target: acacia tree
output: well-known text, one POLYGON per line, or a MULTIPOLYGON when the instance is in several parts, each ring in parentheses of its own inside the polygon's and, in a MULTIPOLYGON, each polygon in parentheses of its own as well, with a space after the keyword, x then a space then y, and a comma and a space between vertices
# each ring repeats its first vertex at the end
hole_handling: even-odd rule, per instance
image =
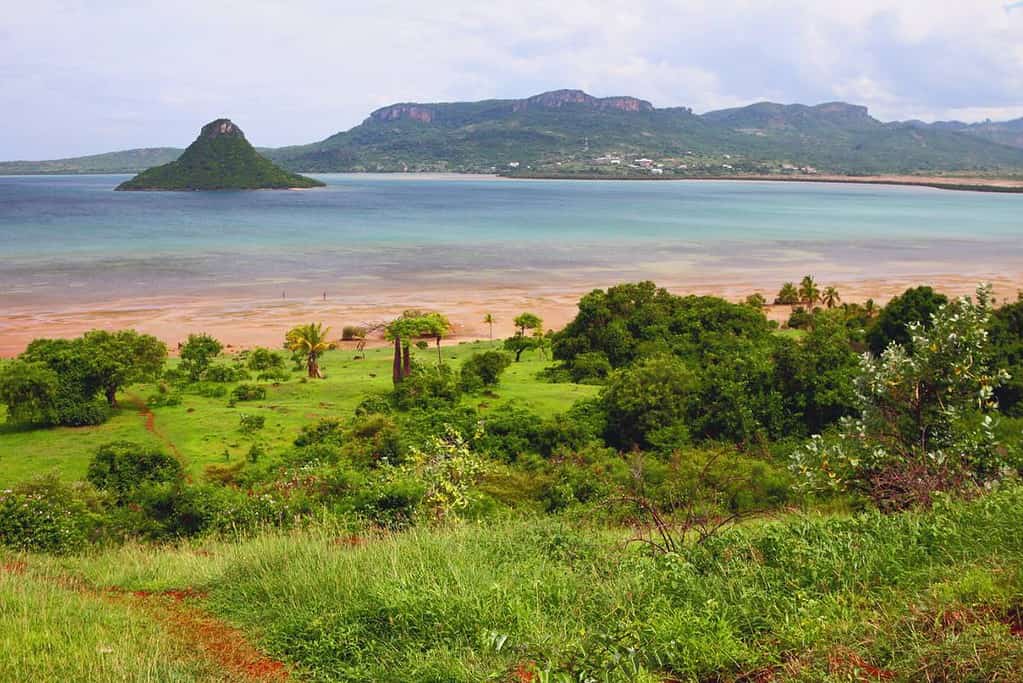
POLYGON ((160 375, 167 355, 166 345, 153 336, 139 333, 133 330, 123 330, 115 332, 100 330, 93 330, 85 334, 81 339, 83 350, 90 358, 99 383, 109 406, 116 407, 116 392, 123 386, 154 379, 160 375))
POLYGON ((296 327, 287 332, 285 346, 293 352, 304 354, 306 358, 307 374, 309 378, 323 378, 324 376, 318 364, 319 357, 323 352, 334 348, 334 343, 328 340, 330 328, 323 328, 322 323, 312 323, 296 327))
POLYGON ((864 353, 855 386, 858 416, 844 419, 835 438, 816 436, 793 455, 792 470, 813 488, 864 492, 888 510, 919 503, 927 504, 935 491, 948 490, 970 481, 979 484, 1000 477, 1007 458, 997 442, 991 413, 998 407, 993 393, 1008 377, 1007 371, 996 369, 991 361, 987 329, 991 311, 991 291, 988 285, 977 289, 976 302, 967 296, 940 307, 927 328, 920 322, 909 323, 911 346, 892 344, 879 357, 864 353))

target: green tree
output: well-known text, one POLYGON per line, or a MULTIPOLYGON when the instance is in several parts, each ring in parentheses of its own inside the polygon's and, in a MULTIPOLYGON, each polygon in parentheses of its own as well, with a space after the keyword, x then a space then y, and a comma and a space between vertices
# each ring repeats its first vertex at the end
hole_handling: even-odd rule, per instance
POLYGON ((146 484, 180 483, 184 478, 184 469, 178 460, 156 448, 128 441, 117 441, 101 445, 88 467, 87 476, 88 481, 101 490, 107 490, 114 494, 119 500, 123 500, 140 487, 146 484))
POLYGON ((133 330, 123 330, 115 332, 100 330, 93 330, 85 334, 81 339, 83 350, 90 358, 108 405, 116 408, 116 393, 121 387, 140 382, 153 380, 160 376, 167 354, 166 345, 153 336, 139 333, 133 330))
POLYGON ((746 297, 744 303, 754 309, 759 310, 763 308, 767 304, 766 299, 761 293, 757 292, 746 297))
POLYGON ((1008 373, 1009 379, 995 391, 1000 407, 1005 413, 1015 416, 1023 416, 1023 299, 1014 303, 1002 306, 993 313, 990 329, 990 339, 994 362, 997 367, 1008 373))
POLYGON ((324 377, 319 365, 319 358, 322 353, 333 348, 335 344, 328 339, 330 328, 324 328, 321 323, 311 323, 293 328, 286 335, 285 346, 293 352, 304 355, 306 360, 307 376, 311 378, 320 378, 324 377))
POLYGON ((525 312, 515 317, 513 321, 515 326, 519 329, 519 333, 525 337, 527 330, 532 330, 541 329, 543 325, 542 318, 530 312, 525 312))
POLYGON ((639 360, 632 366, 614 373, 600 394, 607 416, 607 442, 621 449, 673 447, 686 440, 688 432, 685 422, 690 403, 698 390, 699 382, 696 373, 681 360, 672 356, 661 355, 639 360))
POLYGON ((800 296, 799 291, 795 284, 791 282, 784 283, 773 303, 781 305, 794 305, 800 303, 800 296))
POLYGON ((199 381, 212 360, 218 356, 223 349, 221 342, 207 334, 190 334, 185 342, 180 348, 181 367, 187 374, 191 382, 199 381))
POLYGON ((825 288, 822 297, 822 301, 828 309, 833 309, 841 302, 841 298, 837 289, 835 286, 829 286, 825 288))
POLYGON ((807 275, 802 278, 799 288, 798 293, 800 301, 805 304, 808 310, 812 310, 816 304, 820 301, 821 297, 820 289, 812 275, 807 275))
POLYGON ((900 295, 895 297, 884 307, 867 333, 867 342, 872 353, 879 355, 892 343, 908 346, 911 344, 910 328, 914 323, 926 328, 931 325, 931 318, 948 300, 945 295, 936 292, 930 287, 923 286, 908 289, 900 295))
POLYGON ((462 387, 467 391, 475 391, 481 388, 498 386, 501 375, 511 362, 511 358, 507 354, 497 351, 487 351, 483 353, 475 353, 463 363, 460 371, 462 387))
POLYGON ((928 329, 921 322, 909 322, 910 345, 892 344, 878 357, 865 353, 856 382, 857 417, 845 420, 836 438, 815 437, 792 457, 793 471, 813 488, 862 491, 873 497, 883 508, 895 509, 929 501, 935 491, 953 489, 965 480, 981 484, 1001 476, 1007 456, 996 440, 991 412, 997 405, 993 394, 1007 374, 993 366, 987 329, 991 312, 990 287, 978 287, 976 302, 967 296, 938 308, 928 329))
POLYGON ((8 362, 0 366, 0 403, 7 405, 7 418, 9 422, 52 424, 57 421, 57 404, 59 388, 59 379, 56 372, 41 362, 31 362, 19 359, 8 362))
POLYGON ((535 338, 525 336, 518 332, 511 337, 507 338, 504 342, 503 348, 508 351, 514 354, 515 362, 519 362, 521 358, 522 353, 528 350, 535 349, 537 342, 535 338))
POLYGON ((449 320, 443 314, 432 312, 428 313, 416 310, 407 310, 385 327, 386 338, 394 343, 394 356, 392 372, 393 383, 398 384, 412 373, 410 344, 412 340, 427 337, 435 339, 438 352, 438 363, 442 363, 440 348, 441 339, 449 332, 452 326, 449 320))

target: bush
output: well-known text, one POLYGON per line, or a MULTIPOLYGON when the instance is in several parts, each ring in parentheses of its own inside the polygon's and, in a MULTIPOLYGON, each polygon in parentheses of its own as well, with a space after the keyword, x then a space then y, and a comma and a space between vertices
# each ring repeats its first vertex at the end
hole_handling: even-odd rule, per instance
POLYGON ((267 394, 266 388, 261 386, 249 384, 240 384, 232 390, 231 395, 232 399, 239 402, 259 400, 265 399, 267 394))
POLYGON ((792 311, 786 325, 792 329, 801 329, 803 330, 812 328, 814 320, 814 314, 801 306, 796 306, 792 311))
POLYGON ((213 359, 220 354, 223 348, 221 343, 210 335, 204 334, 190 334, 185 342, 180 348, 180 366, 190 380, 194 382, 199 380, 213 359))
POLYGON ((252 434, 263 429, 265 425, 265 416, 259 415, 242 414, 239 418, 239 430, 245 434, 252 434))
POLYGON ((344 441, 344 424, 339 418, 323 418, 311 425, 304 425, 293 443, 297 446, 302 447, 317 444, 327 444, 340 447, 344 441))
POLYGON ((90 463, 87 472, 87 480, 99 489, 111 492, 116 497, 121 500, 146 483, 161 483, 176 484, 183 479, 183 468, 178 460, 156 448, 127 441, 117 441, 102 445, 90 463))
POLYGON ((359 417, 372 414, 386 414, 391 412, 392 407, 389 401, 386 397, 375 395, 370 395, 363 399, 356 408, 354 412, 355 416, 359 417))
POLYGON ((577 355, 571 365, 570 374, 572 381, 579 383, 603 383, 610 374, 612 369, 611 363, 603 352, 587 352, 577 355))
POLYGON ((623 449, 676 445, 686 440, 685 420, 689 409, 689 405, 699 386, 697 375, 682 361, 672 356, 658 356, 641 360, 631 367, 614 373, 601 394, 607 416, 606 438, 610 444, 623 449))
POLYGON ((908 347, 911 343, 910 325, 918 323, 924 330, 930 327, 932 317, 940 307, 948 303, 947 297, 934 291, 931 287, 924 287, 909 288, 900 295, 893 298, 883 309, 867 333, 867 340, 872 353, 879 355, 893 343, 908 347))
POLYGON ((342 335, 341 339, 344 341, 360 340, 365 338, 367 333, 366 328, 359 326, 344 326, 342 329, 342 335))
POLYGON ((458 402, 461 396, 461 388, 453 370, 448 365, 432 366, 414 365, 411 374, 396 386, 393 391, 394 400, 398 407, 404 410, 415 408, 434 407, 440 405, 453 405, 458 402))
POLYGON ((205 381, 219 383, 230 383, 249 379, 251 376, 243 367, 230 365, 221 363, 211 365, 203 372, 202 377, 205 381))
POLYGON ((51 424, 57 421, 57 407, 59 382, 57 374, 42 363, 16 360, 0 366, 0 403, 6 404, 8 420, 12 422, 47 424, 51 424))
POLYGON ((468 392, 473 392, 485 388, 495 387, 499 384, 501 374, 511 365, 511 359, 509 355, 498 351, 487 351, 482 353, 476 353, 464 362, 461 368, 461 387, 468 392))
POLYGON ((86 509, 72 500, 48 496, 41 492, 0 491, 0 545, 19 551, 46 552, 60 554, 78 551, 86 543, 86 509))
POLYGON ((281 353, 261 347, 257 347, 248 352, 246 360, 246 364, 249 370, 263 373, 281 370, 285 370, 285 358, 281 353))

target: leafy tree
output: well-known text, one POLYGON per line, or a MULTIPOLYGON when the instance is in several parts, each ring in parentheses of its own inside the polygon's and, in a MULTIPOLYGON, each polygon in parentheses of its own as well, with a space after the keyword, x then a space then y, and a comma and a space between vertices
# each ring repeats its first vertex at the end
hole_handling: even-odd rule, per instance
POLYGON ((247 367, 251 370, 263 372, 281 370, 285 370, 285 358, 279 353, 263 347, 256 347, 249 352, 247 360, 247 367))
POLYGON ((867 342, 872 353, 879 355, 893 343, 908 347, 911 343, 910 328, 912 324, 919 324, 925 329, 930 326, 932 316, 949 301, 946 296, 936 292, 930 287, 922 286, 908 289, 900 295, 893 298, 882 310, 867 334, 867 342))
POLYGON ((412 373, 410 345, 412 340, 425 337, 435 338, 438 351, 438 363, 442 362, 440 347, 441 338, 448 333, 452 326, 448 319, 440 313, 426 313, 416 310, 406 310, 397 318, 387 325, 385 330, 386 338, 394 343, 394 356, 392 377, 394 384, 398 384, 412 373))
POLYGON ((543 325, 542 318, 530 312, 525 312, 514 318, 514 325, 518 328, 521 335, 525 336, 527 330, 534 330, 541 329, 543 325))
POLYGON ((334 348, 334 343, 327 339, 331 328, 323 328, 322 323, 311 323, 293 328, 287 333, 285 344, 288 349, 295 353, 304 354, 306 361, 307 374, 309 378, 324 378, 318 362, 320 355, 325 351, 334 348))
POLYGON ((487 351, 483 353, 475 353, 463 363, 460 373, 463 388, 468 391, 474 391, 484 387, 493 387, 498 385, 501 375, 510 364, 511 360, 507 354, 497 351, 487 351))
POLYGON ((765 297, 761 293, 757 292, 746 297, 744 303, 754 309, 759 310, 766 306, 767 302, 765 297))
POLYGON ((794 305, 800 303, 801 298, 800 297, 799 291, 795 284, 791 282, 785 282, 781 288, 774 302, 775 304, 784 305, 794 305))
POLYGON ((841 298, 839 294, 838 289, 834 286, 829 286, 825 288, 822 297, 822 301, 828 309, 833 309, 841 302, 841 298))
POLYGON ((115 332, 100 330, 92 330, 81 337, 83 352, 91 358, 92 365, 109 406, 116 407, 116 393, 123 386, 155 379, 160 376, 167 354, 166 345, 153 336, 139 333, 133 330, 123 330, 115 332))
POLYGON ((187 374, 191 382, 199 381, 212 360, 218 356, 223 349, 221 342, 207 334, 189 334, 187 340, 180 348, 181 367, 187 374))
POLYGON ((808 309, 812 310, 816 304, 820 301, 821 297, 819 286, 811 275, 805 275, 801 281, 798 292, 799 300, 806 305, 808 309))
POLYGON ((537 340, 532 337, 528 337, 516 332, 516 334, 506 339, 504 343, 504 349, 514 354, 515 362, 519 362, 521 358, 522 353, 536 348, 537 340))
POLYGON ((7 419, 11 422, 51 424, 57 421, 57 404, 59 388, 59 380, 56 372, 40 362, 31 362, 19 359, 0 365, 0 403, 7 405, 7 419))
POLYGON ((792 469, 809 485, 816 488, 860 491, 871 495, 883 508, 898 509, 917 503, 928 503, 935 491, 952 489, 969 480, 980 485, 1001 475, 1007 456, 996 440, 990 411, 996 406, 994 392, 1007 376, 992 365, 987 331, 991 310, 990 287, 978 287, 976 302, 966 296, 938 309, 928 330, 921 322, 908 323, 911 345, 891 344, 879 358, 865 353, 856 382, 858 416, 845 420, 835 439, 816 436, 793 456, 792 469))
POLYGON ((995 365, 1009 374, 1008 380, 995 391, 1001 409, 1008 414, 1016 416, 1023 416, 1023 299, 1014 303, 1003 306, 995 311, 992 317, 990 329, 990 339, 995 365))
POLYGON ((662 355, 639 360, 632 366, 614 373, 601 393, 601 399, 606 410, 608 443, 621 449, 671 447, 683 442, 687 436, 685 421, 691 403, 698 389, 699 381, 696 373, 681 360, 672 356, 662 355))

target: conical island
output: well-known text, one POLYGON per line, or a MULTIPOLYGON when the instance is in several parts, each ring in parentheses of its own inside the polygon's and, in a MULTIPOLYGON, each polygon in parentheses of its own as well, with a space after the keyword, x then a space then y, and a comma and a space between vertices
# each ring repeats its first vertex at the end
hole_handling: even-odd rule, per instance
POLYGON ((176 161, 148 169, 118 186, 116 190, 178 190, 285 189, 318 187, 325 185, 320 181, 285 171, 258 153, 246 139, 241 129, 228 119, 217 119, 205 125, 197 138, 176 161))

